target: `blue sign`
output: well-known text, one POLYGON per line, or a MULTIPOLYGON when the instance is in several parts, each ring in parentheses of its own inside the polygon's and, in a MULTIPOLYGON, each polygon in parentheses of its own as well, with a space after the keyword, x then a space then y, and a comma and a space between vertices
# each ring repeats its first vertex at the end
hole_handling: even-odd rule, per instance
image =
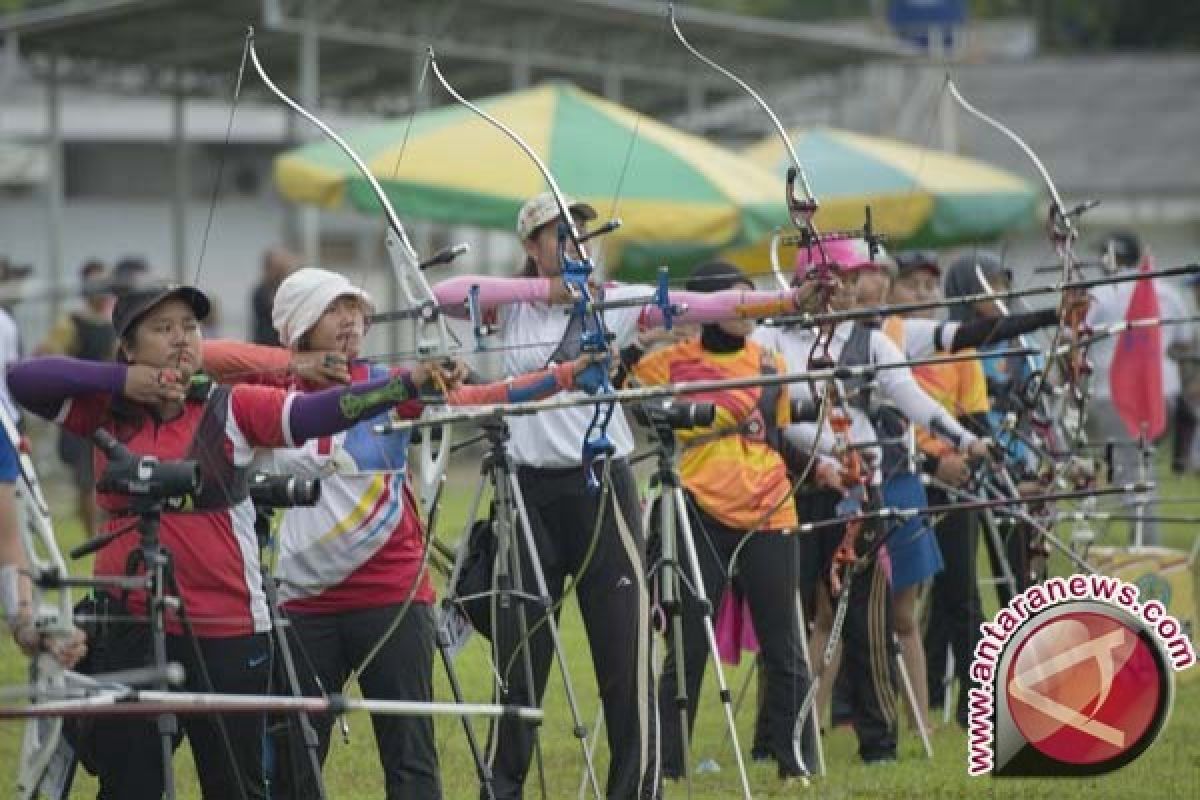
POLYGON ((952 31, 966 23, 966 0, 890 0, 888 10, 888 20, 897 36, 923 49, 927 49, 930 45, 929 38, 931 31, 941 30, 943 39, 943 45, 947 47, 951 46, 953 37, 952 31))

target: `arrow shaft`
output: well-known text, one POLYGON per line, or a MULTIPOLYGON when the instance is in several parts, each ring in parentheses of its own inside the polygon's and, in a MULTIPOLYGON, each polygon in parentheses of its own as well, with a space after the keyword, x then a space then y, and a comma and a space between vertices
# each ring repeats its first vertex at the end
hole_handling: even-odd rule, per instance
MULTIPOLYGON (((376 433, 383 433, 437 426, 460 421, 476 421, 514 415, 527 415, 562 409, 600 404, 639 402, 683 395, 762 386, 772 386, 793 383, 818 383, 874 375, 876 371, 969 361, 978 358, 978 353, 964 353, 935 358, 858 366, 844 366, 806 372, 754 376, 743 378, 684 382, 619 390, 602 396, 562 395, 538 402, 460 408, 430 417, 384 424, 376 427, 376 433)), ((1025 355, 1025 350, 998 351, 998 355, 1025 355)))

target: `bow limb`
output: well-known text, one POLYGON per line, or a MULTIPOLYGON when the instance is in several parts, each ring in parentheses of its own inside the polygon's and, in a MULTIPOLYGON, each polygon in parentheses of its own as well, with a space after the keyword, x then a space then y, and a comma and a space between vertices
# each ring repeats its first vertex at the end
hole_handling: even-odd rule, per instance
POLYGON ((812 235, 814 243, 820 248, 820 239, 812 218, 820 207, 812 190, 806 173, 783 125, 769 105, 754 88, 734 73, 701 52, 690 43, 679 28, 674 3, 670 2, 668 6, 668 21, 678 41, 697 59, 733 82, 748 94, 768 117, 781 140, 791 163, 787 176, 787 206, 793 223, 797 229, 807 231, 812 235), (802 195, 797 198, 795 190, 798 184, 802 195))
MULTIPOLYGON (((259 58, 254 44, 254 31, 250 29, 247 35, 247 46, 250 60, 261 81, 280 101, 314 125, 348 157, 366 180, 381 207, 387 224, 385 243, 394 276, 405 305, 420 312, 412 317, 412 334, 418 359, 437 360, 449 357, 461 351, 449 329, 432 290, 420 267, 421 261, 389 199, 376 178, 356 151, 336 132, 315 115, 280 89, 268 75, 259 58)), ((426 515, 430 514, 437 501, 450 452, 452 439, 449 428, 445 428, 439 443, 435 445, 431 436, 424 437, 421 442, 419 494, 426 515)))
MULTIPOLYGON (((1072 217, 1088 207, 1086 205, 1068 213, 1057 187, 1043 162, 1029 145, 1011 128, 977 108, 964 97, 952 79, 947 78, 946 85, 952 97, 965 111, 1001 133, 1018 147, 1032 163, 1048 190, 1051 200, 1047 232, 1061 262, 1061 279, 1063 284, 1071 283, 1078 270, 1073 248, 1079 234, 1072 217)), ((1086 378, 1090 372, 1085 353, 1080 349, 1069 354, 1063 373, 1071 395, 1076 402, 1071 426, 1072 440, 1077 444, 1083 443, 1083 432, 1087 395, 1086 378)), ((1061 321, 1055 332, 1050 351, 1056 352, 1064 334, 1069 329, 1073 340, 1078 339, 1084 323, 1084 313, 1076 310, 1067 315, 1065 294, 1059 305, 1061 321)), ((1034 391, 1034 396, 1041 396, 1049 371, 1048 367, 1039 374, 1034 391)))
MULTIPOLYGON (((1044 424, 1046 428, 1054 433, 1056 439, 1061 441, 1049 443, 1051 452, 1066 444, 1066 437, 1062 435, 1061 426, 1055 422, 1048 406, 1043 400, 1043 396, 1039 394, 1026 399, 1036 402, 1041 419, 1039 423, 1044 424)), ((1007 304, 995 291, 981 267, 977 264, 975 268, 975 275, 986 294, 993 297, 992 302, 1000 309, 1002 316, 1010 316, 1010 310, 1007 304)), ((1016 339, 1021 347, 1029 352, 1023 357, 1031 375, 1038 375, 1044 369, 1033 354, 1037 350, 1031 347, 1027 336, 1023 334, 1016 339)))
MULTIPOLYGON (((559 255, 562 280, 575 296, 571 315, 580 321, 580 353, 594 355, 595 361, 576 377, 576 384, 590 395, 609 396, 614 392, 610 377, 611 364, 610 335, 602 312, 596 307, 590 281, 594 268, 585 246, 585 237, 581 236, 556 179, 541 157, 513 129, 461 95, 443 75, 438 65, 434 49, 430 46, 427 50, 429 67, 445 91, 454 99, 503 133, 534 163, 554 198, 559 211, 559 255), (567 245, 569 240, 577 257, 570 257, 567 245)), ((591 468, 593 462, 612 453, 614 448, 606 432, 615 410, 615 401, 596 406, 593 417, 584 437, 582 457, 590 490, 597 493, 601 487, 591 468)))
MULTIPOLYGON (((68 570, 54 533, 49 507, 44 497, 30 456, 19 449, 20 438, 14 422, 5 410, 0 409, 0 425, 20 458, 18 474, 21 499, 25 512, 24 526, 20 530, 22 546, 27 558, 32 580, 34 623, 41 636, 66 638, 75 635, 72 595, 66 587, 59 587, 57 602, 48 602, 42 579, 52 582, 56 577, 67 577, 68 570)), ((35 797, 40 783, 61 739, 63 723, 61 716, 26 720, 16 779, 17 796, 23 800, 35 797)), ((40 702, 42 694, 52 694, 66 687, 65 670, 50 653, 38 652, 30 661, 30 682, 34 688, 34 702, 40 702)))
MULTIPOLYGON (((697 49, 685 36, 679 26, 674 2, 669 2, 667 6, 668 22, 677 40, 694 57, 731 81, 748 94, 768 117, 775 132, 779 137, 790 161, 788 170, 785 202, 793 226, 800 231, 802 246, 815 247, 820 255, 817 279, 828 287, 831 283, 829 273, 830 266, 820 234, 814 222, 814 217, 819 208, 819 203, 812 190, 806 173, 784 127, 771 107, 753 87, 731 71, 697 49), (797 184, 802 194, 798 197, 796 193, 797 184)), ((771 241, 771 264, 773 273, 781 288, 788 289, 790 285, 784 274, 778 258, 778 247, 783 235, 777 231, 771 241)), ((826 424, 831 404, 831 391, 820 392, 817 424, 818 432, 826 424)), ((796 478, 797 484, 807 478, 815 466, 820 450, 815 444, 803 468, 796 478)), ((824 350, 828 350, 828 335, 820 334, 809 359, 812 368, 817 347, 824 339, 824 350)), ((832 292, 826 287, 824 291, 825 303, 828 311, 832 292)), ((827 334, 833 335, 831 326, 827 334)))

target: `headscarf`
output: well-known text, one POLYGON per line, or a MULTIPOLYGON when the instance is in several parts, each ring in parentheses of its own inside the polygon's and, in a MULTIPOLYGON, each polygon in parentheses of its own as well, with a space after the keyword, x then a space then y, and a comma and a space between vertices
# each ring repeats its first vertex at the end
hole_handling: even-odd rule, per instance
MULTIPOLYGON (((947 269, 944 285, 944 294, 947 299, 985 293, 986 291, 976 272, 977 265, 989 283, 998 278, 1004 278, 1011 286, 1012 276, 1011 270, 1004 267, 1001 258, 991 251, 973 250, 960 254, 951 261, 947 269)), ((974 319, 977 315, 973 304, 964 303, 948 307, 948 320, 962 322, 974 319)))
MULTIPOLYGON (((753 282, 733 264, 721 261, 712 261, 697 266, 687 280, 685 286, 688 291, 711 293, 731 289, 739 285, 753 286, 753 282)), ((728 333, 715 322, 701 326, 701 343, 705 350, 722 353, 735 352, 745 347, 745 337, 728 333)))

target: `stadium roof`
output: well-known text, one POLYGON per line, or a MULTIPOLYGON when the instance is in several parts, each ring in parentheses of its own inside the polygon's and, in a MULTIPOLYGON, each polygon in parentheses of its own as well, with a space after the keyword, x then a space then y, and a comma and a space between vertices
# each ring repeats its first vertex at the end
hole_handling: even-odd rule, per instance
MULTIPOLYGON (((0 35, 16 42, 36 77, 44 77, 52 66, 65 82, 124 92, 183 91, 189 94, 228 96, 232 92, 247 27, 255 26, 260 54, 282 86, 295 86, 302 76, 302 41, 319 42, 318 70, 322 106, 374 112, 396 111, 409 107, 428 43, 433 43, 448 77, 468 96, 490 95, 550 77, 566 78, 640 110, 660 114, 735 95, 739 90, 714 72, 702 68, 671 39, 663 3, 646 0, 469 0, 320 0, 17 0, 18 10, 0 15, 0 35)), ((692 42, 753 82, 771 82, 863 61, 912 55, 912 50, 894 37, 827 25, 794 23, 681 7, 680 21, 692 42)), ((255 81, 247 81, 247 91, 256 92, 255 81)))

